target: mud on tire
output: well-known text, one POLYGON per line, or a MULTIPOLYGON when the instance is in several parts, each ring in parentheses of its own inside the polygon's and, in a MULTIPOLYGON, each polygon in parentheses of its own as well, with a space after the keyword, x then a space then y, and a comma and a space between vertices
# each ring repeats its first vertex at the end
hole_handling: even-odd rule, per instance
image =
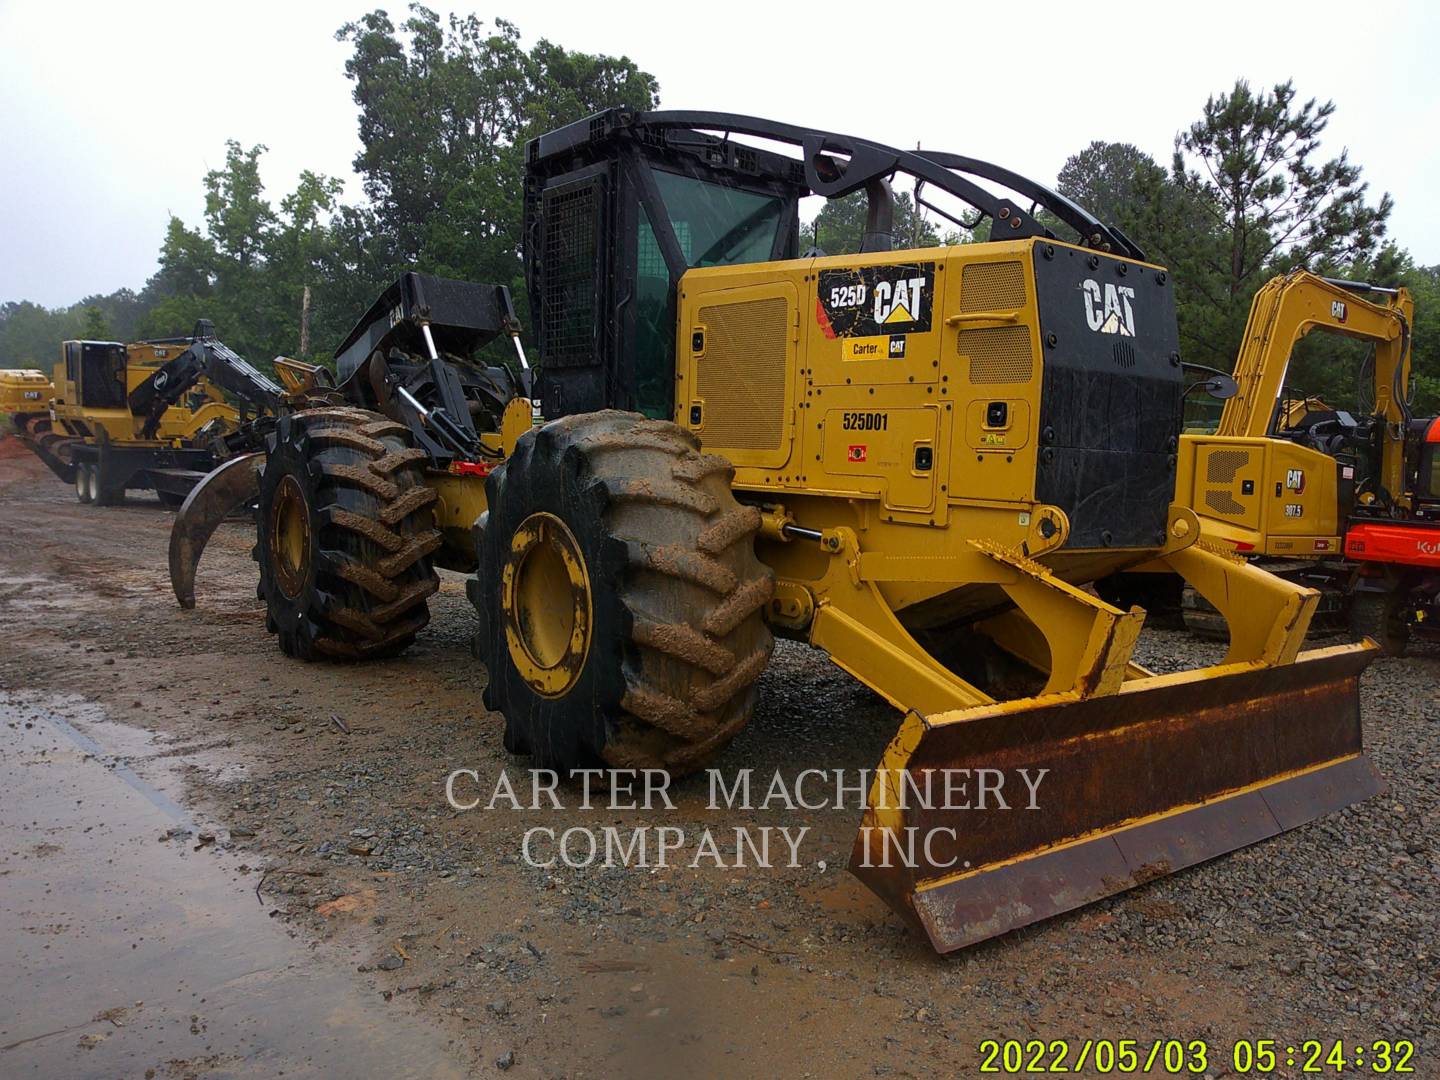
POLYGON ((439 587, 430 557, 442 541, 433 519, 434 491, 425 485, 421 465, 426 453, 411 446, 407 428, 379 414, 352 408, 321 408, 281 418, 270 441, 261 487, 254 556, 260 567, 259 597, 267 604, 266 624, 286 654, 303 660, 384 658, 401 653, 428 622, 428 599, 439 587))
POLYGON ((603 764, 616 768, 660 768, 677 774, 699 767, 728 743, 747 723, 753 710, 756 681, 768 662, 774 640, 760 613, 773 592, 773 576, 753 553, 760 512, 737 502, 730 488, 734 468, 723 457, 701 453, 695 436, 674 425, 615 410, 559 419, 522 437, 512 457, 488 479, 488 511, 477 525, 479 572, 468 590, 482 622, 475 649, 490 671, 484 703, 506 716, 506 749, 535 756, 537 766, 564 769, 603 764), (561 520, 583 559, 592 613, 587 649, 561 692, 542 693, 518 670, 505 625, 517 617, 502 601, 504 575, 518 573, 514 548, 517 530, 537 517, 561 520))

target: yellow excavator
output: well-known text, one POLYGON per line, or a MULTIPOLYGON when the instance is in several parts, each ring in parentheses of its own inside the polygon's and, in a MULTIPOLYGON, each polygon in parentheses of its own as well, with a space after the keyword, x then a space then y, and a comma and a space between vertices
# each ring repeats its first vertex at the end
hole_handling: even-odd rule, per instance
MULTIPOLYGON (((1406 474, 1410 353, 1414 306, 1409 291, 1321 277, 1301 269, 1272 279, 1255 294, 1230 389, 1214 433, 1186 433, 1181 439, 1175 499, 1196 510, 1206 540, 1322 593, 1316 624, 1339 630, 1347 626, 1355 587, 1363 584, 1355 564, 1344 557, 1344 539, 1351 516, 1405 517, 1411 502, 1406 474), (1291 397, 1285 389, 1293 351, 1302 339, 1316 332, 1363 342, 1372 348, 1362 374, 1371 412, 1358 417, 1313 397, 1291 397)), ((1099 587, 1109 598, 1149 602, 1151 607, 1180 603, 1186 627, 1205 636, 1224 637, 1226 625, 1212 604, 1170 575, 1151 577, 1145 568, 1099 587)))
POLYGON ((610 111, 549 133, 526 146, 524 256, 540 361, 534 370, 486 367, 481 348, 504 333, 520 344, 507 289, 409 274, 384 293, 337 350, 340 386, 281 415, 263 453, 221 465, 190 496, 172 531, 171 578, 182 605, 194 605, 195 569, 206 538, 230 506, 258 499, 256 555, 268 629, 294 660, 361 659, 399 654, 426 624, 438 566, 469 573, 489 707, 504 716, 506 748, 546 767, 698 769, 749 721, 776 634, 809 644, 891 702, 903 717, 875 769, 850 869, 948 952, 1271 836, 1377 792, 1383 784, 1361 748, 1358 683, 1373 647, 1301 648, 1318 596, 1203 540, 1196 510, 1175 496, 1184 388, 1171 277, 1122 234, 1052 191, 989 163, 725 113, 610 111), (1156 675, 1133 657, 1145 613, 1100 601, 1085 584, 1150 561, 1184 577, 1229 620, 1231 647, 1220 664, 1156 675), (990 220, 990 243, 893 251, 891 177, 916 179, 926 205, 967 206, 990 220), (799 253, 799 200, 864 192, 869 206, 860 254, 799 253), (975 779, 1008 779, 1007 799, 976 798, 975 779))

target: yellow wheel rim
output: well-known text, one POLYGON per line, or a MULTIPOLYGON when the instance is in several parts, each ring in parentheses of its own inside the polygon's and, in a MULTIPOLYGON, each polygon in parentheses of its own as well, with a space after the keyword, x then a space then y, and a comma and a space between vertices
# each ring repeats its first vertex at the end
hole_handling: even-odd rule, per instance
POLYGON ((292 476, 284 476, 277 488, 272 511, 271 528, 271 548, 276 579, 283 593, 292 599, 299 597, 305 585, 310 541, 309 513, 301 487, 292 476))
POLYGON ((561 697, 574 686, 584 668, 590 644, 593 610, 588 572, 577 541, 563 521, 548 512, 531 514, 513 534, 501 578, 501 603, 507 647, 516 670, 532 689, 544 697, 561 697))

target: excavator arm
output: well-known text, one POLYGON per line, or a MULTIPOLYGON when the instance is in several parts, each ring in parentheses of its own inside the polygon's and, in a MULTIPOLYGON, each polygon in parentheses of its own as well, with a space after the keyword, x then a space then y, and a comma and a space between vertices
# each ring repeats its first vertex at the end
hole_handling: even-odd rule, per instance
POLYGON ((143 436, 148 439, 153 437, 166 410, 179 402, 202 378, 234 395, 260 413, 276 413, 287 396, 284 389, 259 371, 214 336, 213 324, 208 320, 200 320, 195 327, 191 345, 181 354, 158 369, 129 395, 128 404, 133 415, 144 417, 143 436))
POLYGON ((1387 289, 1367 284, 1323 278, 1302 270, 1272 279, 1256 293, 1233 374, 1239 391, 1226 402, 1216 436, 1264 439, 1272 434, 1292 351, 1300 339, 1317 329, 1373 344, 1375 351, 1374 380, 1375 420, 1380 421, 1378 482, 1390 493, 1403 492, 1405 432, 1409 418, 1408 391, 1414 303, 1406 289, 1387 289))

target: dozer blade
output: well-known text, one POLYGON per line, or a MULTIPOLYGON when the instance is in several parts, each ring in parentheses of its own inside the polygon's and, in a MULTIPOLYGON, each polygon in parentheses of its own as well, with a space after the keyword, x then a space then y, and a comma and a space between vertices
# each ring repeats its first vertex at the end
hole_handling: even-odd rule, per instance
POLYGON ((172 588, 181 607, 189 610, 195 606, 194 584, 198 563, 213 532, 226 517, 258 498, 260 477, 264 461, 262 451, 232 457, 206 475, 190 492, 178 512, 172 527, 169 550, 169 566, 172 588))
POLYGON ((938 952, 954 951, 1262 840, 1383 791, 1383 782, 1362 750, 1358 683, 1375 650, 1366 644, 1306 652, 1294 664, 1265 668, 1237 665, 1135 679, 1113 695, 1079 700, 1063 695, 965 709, 926 718, 911 712, 879 765, 850 869, 901 914, 921 925, 938 952), (993 797, 994 773, 984 807, 975 799, 979 769, 1002 770, 1004 810, 993 797), (1037 783, 1033 808, 1020 772, 1037 783), (971 770, 970 776, 952 771, 951 797, 945 799, 946 770, 971 770))

